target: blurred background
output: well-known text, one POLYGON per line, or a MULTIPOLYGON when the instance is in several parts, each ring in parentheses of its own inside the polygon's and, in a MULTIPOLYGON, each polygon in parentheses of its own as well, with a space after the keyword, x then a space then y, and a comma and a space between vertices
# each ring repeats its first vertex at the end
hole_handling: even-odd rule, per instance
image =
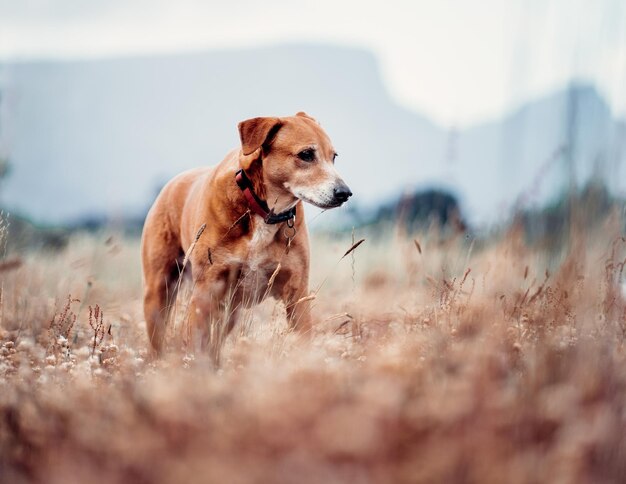
POLYGON ((620 0, 521 0, 360 2, 355 0, 206 2, 198 0, 164 1, 0 0, 0 207, 11 215, 12 235, 17 244, 64 244, 65 231, 113 225, 129 233, 139 233, 144 217, 158 190, 176 173, 195 166, 215 164, 238 143, 237 122, 260 115, 290 115, 302 109, 318 119, 330 135, 340 155, 337 165, 356 195, 348 206, 322 215, 309 210, 313 230, 360 227, 399 216, 411 227, 436 222, 477 233, 519 219, 531 236, 541 237, 565 230, 572 199, 593 205, 592 215, 623 205, 626 183, 626 4, 620 0))

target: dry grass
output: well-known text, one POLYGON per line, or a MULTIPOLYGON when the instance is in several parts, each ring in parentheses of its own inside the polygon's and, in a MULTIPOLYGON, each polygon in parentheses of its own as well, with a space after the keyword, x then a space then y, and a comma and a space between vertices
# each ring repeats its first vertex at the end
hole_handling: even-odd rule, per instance
POLYGON ((149 359, 142 313, 137 241, 76 237, 62 254, 23 254, 21 264, 0 273, 2 284, 0 340, 0 479, 4 482, 343 482, 623 482, 626 471, 626 304, 621 290, 626 244, 617 226, 608 221, 597 234, 578 234, 570 248, 554 253, 528 248, 516 231, 480 246, 462 238, 441 243, 435 233, 370 240, 349 251, 355 240, 315 239, 313 245, 316 334, 308 344, 287 333, 282 309, 271 300, 245 315, 244 321, 224 345, 218 370, 204 357, 174 349, 160 362, 149 359))

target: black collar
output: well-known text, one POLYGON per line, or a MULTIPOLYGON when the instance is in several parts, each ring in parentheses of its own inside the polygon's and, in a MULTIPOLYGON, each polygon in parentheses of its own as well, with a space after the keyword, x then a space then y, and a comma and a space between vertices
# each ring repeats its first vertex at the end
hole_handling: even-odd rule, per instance
POLYGON ((285 222, 295 218, 296 212, 296 206, 286 211, 276 214, 273 210, 269 208, 266 202, 258 197, 253 188, 252 182, 242 169, 236 172, 236 182, 243 193, 248 203, 249 208, 254 212, 263 218, 266 224, 275 224, 285 222))

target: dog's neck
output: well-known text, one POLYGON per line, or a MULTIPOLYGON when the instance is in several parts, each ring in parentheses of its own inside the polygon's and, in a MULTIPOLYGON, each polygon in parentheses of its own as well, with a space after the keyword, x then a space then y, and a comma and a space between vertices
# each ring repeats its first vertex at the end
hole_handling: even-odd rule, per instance
POLYGON ((251 164, 245 171, 246 174, 251 181, 256 195, 267 203, 268 207, 276 213, 280 213, 291 209, 298 203, 299 199, 289 192, 283 187, 277 187, 268 180, 263 171, 261 159, 251 164))
POLYGON ((268 205, 268 207, 276 213, 281 213, 290 210, 298 203, 299 199, 288 192, 283 187, 279 188, 274 187, 266 182, 265 185, 265 194, 264 198, 268 205))

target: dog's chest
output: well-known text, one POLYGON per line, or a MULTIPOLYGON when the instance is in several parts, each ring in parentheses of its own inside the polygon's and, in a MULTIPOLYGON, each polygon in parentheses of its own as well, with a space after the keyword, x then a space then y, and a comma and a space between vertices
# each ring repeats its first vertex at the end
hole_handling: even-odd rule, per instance
POLYGON ((255 229, 251 237, 248 242, 246 254, 241 260, 237 261, 241 266, 240 279, 238 283, 239 287, 243 292, 258 298, 262 294, 267 292, 267 285, 272 274, 275 270, 279 262, 276 249, 276 236, 280 226, 263 224, 255 229))
POLYGON ((277 233, 279 229, 279 225, 270 225, 262 223, 256 226, 249 241, 245 264, 252 270, 257 269, 262 265, 266 265, 274 256, 274 244, 277 233))

